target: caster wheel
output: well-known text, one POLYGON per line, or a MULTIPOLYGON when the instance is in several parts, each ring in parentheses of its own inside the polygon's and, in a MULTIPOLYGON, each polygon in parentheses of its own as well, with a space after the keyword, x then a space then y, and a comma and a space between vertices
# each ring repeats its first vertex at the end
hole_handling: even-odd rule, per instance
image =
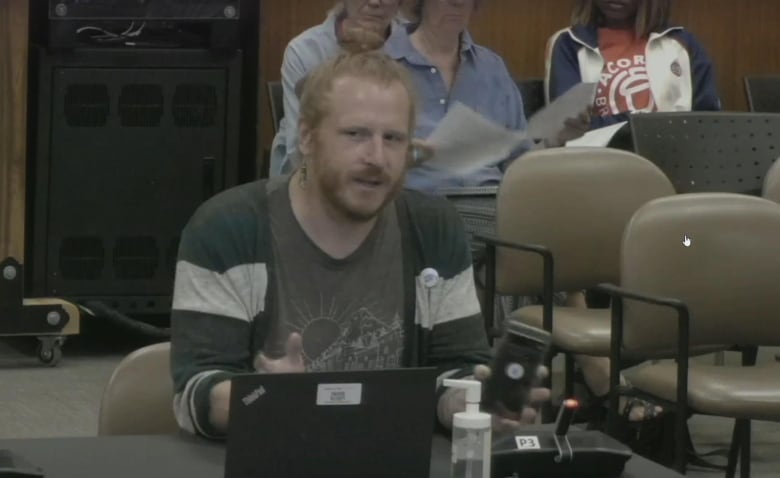
POLYGON ((43 343, 39 343, 37 347, 37 354, 39 359, 42 363, 50 366, 54 366, 58 364, 62 357, 62 350, 60 345, 56 344, 46 347, 45 347, 43 343))

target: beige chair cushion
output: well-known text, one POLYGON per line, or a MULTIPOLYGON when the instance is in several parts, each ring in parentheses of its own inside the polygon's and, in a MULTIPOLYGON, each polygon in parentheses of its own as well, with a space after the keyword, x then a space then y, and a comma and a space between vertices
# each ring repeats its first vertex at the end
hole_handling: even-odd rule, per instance
MULTIPOLYGON (((772 363, 766 366, 746 367, 737 367, 691 364, 689 371, 689 404, 694 412, 712 415, 737 418, 747 418, 761 420, 780 421, 780 365, 772 363)), ((673 361, 663 361, 657 364, 639 367, 626 371, 625 376, 635 388, 672 402, 676 402, 676 379, 677 367, 673 361)))
POLYGON ((173 410, 173 384, 170 372, 170 343, 161 343, 139 349, 127 356, 117 367, 109 380, 102 398, 99 418, 98 435, 108 435, 167 434, 178 432, 178 427, 173 410))
MULTIPOLYGON (((568 307, 555 307, 553 311, 553 345, 568 352, 587 355, 602 356, 608 356, 610 351, 610 309, 587 309, 568 307)), ((512 313, 510 318, 538 328, 542 328, 543 322, 543 307, 540 305, 524 307, 512 313)))
MULTIPOLYGON (((570 307, 560 307, 556 306, 553 310, 553 344, 560 349, 569 353, 606 357, 610 355, 611 319, 611 311, 607 309, 586 309, 570 307)), ((509 319, 514 319, 537 328, 543 328, 543 308, 540 304, 522 308, 510 314, 509 319)), ((702 345, 691 348, 690 352, 693 356, 706 354, 728 349, 725 345, 702 345)), ((668 357, 670 352, 664 351, 657 356, 668 357)), ((630 359, 634 357, 630 355, 624 358, 630 359)))

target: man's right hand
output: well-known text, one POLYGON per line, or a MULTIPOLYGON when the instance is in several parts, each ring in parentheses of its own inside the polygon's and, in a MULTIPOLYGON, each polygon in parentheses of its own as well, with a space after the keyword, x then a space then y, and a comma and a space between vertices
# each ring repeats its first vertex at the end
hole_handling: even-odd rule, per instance
MULTIPOLYGON (((293 333, 288 337, 285 347, 285 355, 278 359, 272 359, 261 353, 254 361, 255 371, 267 373, 296 373, 305 371, 302 338, 299 333, 293 333)), ((227 431, 231 390, 231 383, 228 379, 217 384, 210 390, 210 407, 209 420, 216 429, 222 432, 227 431)))
POLYGON ((305 365, 303 355, 303 341, 302 336, 298 333, 291 333, 288 338, 285 345, 285 355, 277 359, 270 358, 261 352, 254 361, 254 367, 256 371, 268 373, 298 373, 305 372, 305 365))

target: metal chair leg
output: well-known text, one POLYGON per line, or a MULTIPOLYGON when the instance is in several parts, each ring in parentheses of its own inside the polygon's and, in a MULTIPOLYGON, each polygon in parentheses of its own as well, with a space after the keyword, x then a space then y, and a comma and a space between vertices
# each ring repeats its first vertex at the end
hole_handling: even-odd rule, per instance
POLYGON ((740 465, 740 478, 750 478, 751 464, 751 430, 752 428, 750 420, 745 420, 742 430, 742 436, 740 448, 741 448, 740 465))
MULTIPOLYGON (((542 404, 541 411, 541 422, 544 424, 553 423, 555 420, 555 413, 551 399, 542 404)), ((543 381, 541 385, 551 390, 552 388, 552 356, 547 356, 544 363, 549 372, 548 376, 543 381)))
POLYGON ((726 478, 735 478, 736 472, 736 467, 739 460, 739 456, 741 448, 740 445, 742 436, 743 420, 739 419, 736 419, 733 427, 731 443, 728 456, 728 461, 726 471, 726 478))
POLYGON ((575 371, 574 356, 566 352, 564 355, 565 364, 564 379, 564 394, 565 398, 569 398, 573 397, 575 392, 574 388, 575 376, 575 371))
POLYGON ((686 474, 688 453, 687 452, 687 442, 685 434, 687 418, 684 414, 678 412, 675 418, 675 442, 674 469, 681 474, 686 474))

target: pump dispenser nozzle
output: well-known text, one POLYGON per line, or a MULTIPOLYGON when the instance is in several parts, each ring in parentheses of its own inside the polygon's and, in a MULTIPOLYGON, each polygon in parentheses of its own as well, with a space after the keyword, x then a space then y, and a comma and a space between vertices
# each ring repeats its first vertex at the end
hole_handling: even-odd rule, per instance
POLYGON ((466 391, 466 409, 464 412, 456 413, 454 417, 454 426, 466 428, 489 428, 491 423, 491 418, 489 414, 480 411, 480 405, 482 389, 482 383, 476 380, 467 380, 445 379, 443 385, 449 387, 463 389, 466 391))

